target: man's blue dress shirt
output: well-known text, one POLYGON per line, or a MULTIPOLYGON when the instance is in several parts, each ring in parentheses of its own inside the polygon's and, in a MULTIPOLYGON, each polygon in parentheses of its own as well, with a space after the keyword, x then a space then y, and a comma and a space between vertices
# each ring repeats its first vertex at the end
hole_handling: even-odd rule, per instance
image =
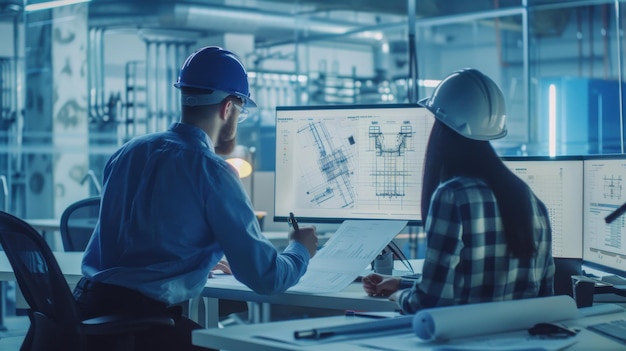
POLYGON ((211 268, 226 254, 235 277, 257 293, 270 294, 284 291, 296 283, 305 272, 310 257, 306 247, 294 241, 281 253, 263 236, 251 204, 234 169, 220 157, 216 155, 210 138, 198 127, 175 122, 166 132, 148 134, 131 140, 112 155, 105 168, 100 218, 84 254, 82 270, 85 277, 94 281, 126 287, 137 291, 151 298, 168 303, 178 303, 201 294, 211 268))

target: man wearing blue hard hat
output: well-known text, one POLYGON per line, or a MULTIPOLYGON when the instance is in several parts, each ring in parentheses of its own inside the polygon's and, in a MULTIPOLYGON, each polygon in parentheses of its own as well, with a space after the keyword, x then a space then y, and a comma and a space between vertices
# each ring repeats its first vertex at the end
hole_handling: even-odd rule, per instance
POLYGON ((84 277, 79 283, 74 293, 84 318, 117 312, 136 315, 168 315, 175 319, 175 327, 159 327, 136 335, 136 350, 187 350, 200 349, 191 345, 191 331, 201 326, 184 317, 175 306, 200 294, 211 271, 225 254, 229 264, 221 267, 257 293, 270 294, 284 291, 295 284, 305 272, 310 258, 316 253, 317 239, 315 227, 301 227, 289 234, 291 242, 283 252, 278 252, 262 233, 250 202, 234 169, 220 157, 231 152, 235 145, 237 125, 246 115, 247 109, 256 106, 250 95, 246 69, 236 55, 219 47, 204 47, 189 56, 183 65, 175 87, 180 89, 182 110, 180 122, 172 124, 167 131, 140 136, 128 142, 113 154, 105 166, 101 209, 98 223, 84 254, 82 269, 84 277))

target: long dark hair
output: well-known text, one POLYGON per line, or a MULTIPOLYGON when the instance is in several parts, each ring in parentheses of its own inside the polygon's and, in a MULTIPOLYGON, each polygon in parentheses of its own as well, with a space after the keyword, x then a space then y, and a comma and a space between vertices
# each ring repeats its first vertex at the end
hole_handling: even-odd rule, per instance
POLYGON ((439 184, 456 176, 464 176, 483 179, 494 192, 502 218, 508 250, 515 257, 529 257, 533 255, 536 249, 534 241, 533 228, 533 214, 530 190, 526 184, 505 166, 489 142, 470 139, 462 136, 451 129, 441 122, 436 120, 430 135, 426 152, 423 179, 421 204, 423 217, 427 217, 431 196, 439 184))

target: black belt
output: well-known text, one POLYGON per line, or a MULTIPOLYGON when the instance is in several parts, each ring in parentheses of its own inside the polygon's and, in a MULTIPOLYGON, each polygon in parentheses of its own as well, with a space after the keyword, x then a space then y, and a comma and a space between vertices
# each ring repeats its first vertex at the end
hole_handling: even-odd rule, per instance
POLYGON ((77 285, 78 289, 91 290, 100 290, 107 291, 115 295, 124 295, 140 297, 151 301, 155 303, 159 303, 165 305, 165 303, 150 298, 146 296, 135 290, 124 287, 117 285, 110 284, 98 282, 93 281, 84 277, 80 279, 77 285))

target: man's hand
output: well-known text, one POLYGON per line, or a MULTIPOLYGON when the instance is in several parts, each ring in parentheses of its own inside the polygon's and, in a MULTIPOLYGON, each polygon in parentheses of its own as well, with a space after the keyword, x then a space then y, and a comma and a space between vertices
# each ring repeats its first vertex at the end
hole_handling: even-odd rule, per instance
POLYGON ((308 226, 306 227, 301 227, 297 230, 290 232, 289 237, 290 240, 293 240, 298 242, 305 246, 309 252, 311 258, 314 256, 317 250, 318 240, 316 232, 316 228, 313 226, 308 226))
POLYGON ((211 270, 211 271, 220 270, 224 273, 227 274, 232 274, 228 261, 224 260, 220 260, 211 270))

